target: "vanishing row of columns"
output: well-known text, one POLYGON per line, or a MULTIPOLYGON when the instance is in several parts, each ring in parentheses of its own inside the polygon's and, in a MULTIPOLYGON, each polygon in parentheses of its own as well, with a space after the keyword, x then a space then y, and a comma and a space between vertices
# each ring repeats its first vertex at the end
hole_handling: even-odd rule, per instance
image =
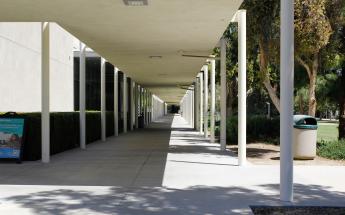
MULTIPOLYGON (((197 76, 194 83, 190 89, 189 88, 181 101, 181 108, 182 115, 190 125, 200 132, 206 138, 210 137, 210 142, 215 142, 215 106, 216 100, 215 77, 216 63, 214 58, 207 60, 201 71, 197 76), (210 90, 209 87, 209 67, 211 68, 210 75, 210 90), (211 95, 210 104, 209 103, 209 94, 211 95)), ((234 21, 238 22, 238 66, 238 92, 238 158, 239 166, 244 166, 246 163, 246 10, 239 10, 234 21)), ((224 151, 226 148, 226 102, 227 98, 226 83, 226 41, 223 37, 220 41, 220 80, 221 78, 220 89, 220 149, 224 151)))
MULTIPOLYGON (((292 153, 293 115, 293 100, 294 78, 294 5, 292 0, 281 0, 281 18, 280 63, 280 126, 280 200, 288 202, 293 201, 293 157, 292 153)), ((246 83, 246 10, 241 10, 237 12, 234 22, 238 22, 238 161, 240 166, 246 165, 246 110, 247 106, 246 101, 246 93, 247 95, 246 83)), ((194 84, 196 97, 194 102, 198 107, 193 114, 197 117, 195 129, 203 132, 205 137, 208 137, 208 82, 208 66, 204 65, 201 73, 199 73, 194 84)), ((222 151, 226 149, 226 48, 226 41, 223 37, 220 41, 220 76, 221 80, 220 95, 220 147, 222 151)), ((215 60, 207 60, 211 65, 211 92, 210 123, 210 141, 214 143, 215 103, 215 60)), ((192 97, 185 97, 190 99, 192 97)))
MULTIPOLYGON (((130 130, 134 130, 134 128, 139 128, 139 112, 142 113, 144 127, 146 126, 154 120, 156 120, 167 114, 167 104, 156 96, 152 94, 149 90, 144 88, 130 79, 130 94, 128 95, 127 76, 124 72, 123 75, 122 105, 123 123, 123 133, 127 133, 128 126, 127 123, 129 121, 129 126, 130 130), (131 99, 129 99, 130 105, 128 103, 128 97, 131 99), (128 121, 126 117, 131 117, 128 121), (127 109, 131 106, 130 110, 127 109)), ((50 163, 50 104, 49 92, 50 84, 50 54, 50 40, 49 23, 45 21, 42 25, 42 55, 41 64, 42 70, 42 81, 41 85, 42 91, 42 108, 41 116, 42 132, 42 163, 50 163)), ((80 133, 80 148, 85 150, 86 146, 86 59, 86 45, 82 43, 80 45, 79 96, 80 133)), ((106 60, 101 57, 101 140, 106 142, 106 60)), ((119 78, 118 80, 119 69, 114 66, 114 136, 119 136, 119 119, 118 102, 119 94, 118 90, 119 78)))
MULTIPOLYGON (((280 59, 280 137, 280 200, 290 202, 293 200, 293 157, 292 153, 293 115, 294 63, 294 26, 293 22, 294 16, 294 6, 292 0, 281 0, 281 20, 280 59)), ((208 96, 209 92, 208 85, 208 65, 204 65, 201 72, 198 74, 192 89, 189 89, 181 101, 181 109, 182 115, 188 123, 201 133, 208 138, 208 119, 210 115, 210 142, 214 142, 215 114, 215 59, 206 61, 211 64, 211 75, 210 79, 211 93, 211 97, 210 114, 208 110, 208 96), (188 116, 189 113, 194 116, 188 116)), ((246 96, 247 92, 246 85, 246 10, 239 10, 236 15, 233 21, 238 23, 238 163, 240 167, 246 165, 246 96)), ((220 41, 220 146, 220 150, 226 150, 226 102, 227 98, 226 81, 226 41, 223 37, 220 41)))

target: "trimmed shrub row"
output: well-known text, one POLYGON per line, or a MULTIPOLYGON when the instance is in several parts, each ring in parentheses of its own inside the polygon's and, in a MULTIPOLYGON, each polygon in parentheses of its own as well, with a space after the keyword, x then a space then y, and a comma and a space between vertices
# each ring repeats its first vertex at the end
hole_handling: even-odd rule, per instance
MULTIPOLYGON (((264 116, 247 116, 247 141, 255 142, 260 141, 271 142, 277 144, 279 140, 280 124, 279 117, 269 119, 264 116)), ((238 138, 238 116, 227 117, 227 144, 237 144, 238 138)), ((217 126, 216 135, 219 135, 219 128, 217 126)), ((218 121, 215 125, 219 125, 218 121)))
MULTIPOLYGON (((79 132, 79 112, 56 112, 50 114, 50 130, 51 140, 50 151, 51 155, 79 147, 79 141, 80 137, 79 132)), ((32 161, 41 159, 41 113, 22 113, 18 115, 25 118, 26 124, 26 134, 23 151, 23 159, 25 160, 32 161)), ((99 111, 88 111, 86 114, 86 140, 87 144, 101 139, 101 115, 99 111)), ((106 113, 106 136, 112 136, 114 133, 114 113, 110 111, 106 113)))

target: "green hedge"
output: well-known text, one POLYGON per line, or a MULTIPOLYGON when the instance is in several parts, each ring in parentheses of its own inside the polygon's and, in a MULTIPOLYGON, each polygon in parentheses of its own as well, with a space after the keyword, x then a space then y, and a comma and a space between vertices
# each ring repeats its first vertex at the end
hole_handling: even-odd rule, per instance
POLYGON ((109 137, 114 135, 114 112, 112 111, 107 111, 106 114, 106 136, 109 137))
MULTIPOLYGON (((53 155, 68 150, 79 147, 79 141, 80 137, 79 132, 79 112, 55 112, 50 114, 50 132, 51 138, 50 153, 53 155)), ((26 127, 26 134, 23 151, 23 159, 32 161, 41 159, 41 113, 20 113, 19 116, 25 117, 26 127)), ((101 139, 101 115, 99 111, 86 111, 86 140, 87 144, 101 139)), ((111 137, 114 133, 114 113, 110 111, 106 113, 106 135, 111 137)))
MULTIPOLYGON (((101 139, 101 115, 99 111, 91 111, 86 113, 86 144, 91 143, 101 139)), ((79 136, 79 131, 78 134, 79 136)))
MULTIPOLYGON (((280 124, 279 117, 269 119, 264 116, 247 116, 247 141, 254 142, 260 141, 271 142, 277 144, 279 140, 280 124)), ((227 144, 237 144, 238 138, 238 116, 227 117, 227 144)), ((217 127, 216 134, 220 135, 219 134, 219 127, 217 127)), ((218 121, 215 125, 219 125, 218 121)))
POLYGON ((79 137, 80 139, 79 130, 79 113, 73 112, 68 112, 66 113, 51 113, 50 121, 51 149, 51 154, 55 154, 75 148, 79 146, 79 137))
POLYGON ((335 140, 333 141, 322 141, 318 143, 317 148, 317 153, 319 156, 335 160, 345 160, 345 140, 335 140))

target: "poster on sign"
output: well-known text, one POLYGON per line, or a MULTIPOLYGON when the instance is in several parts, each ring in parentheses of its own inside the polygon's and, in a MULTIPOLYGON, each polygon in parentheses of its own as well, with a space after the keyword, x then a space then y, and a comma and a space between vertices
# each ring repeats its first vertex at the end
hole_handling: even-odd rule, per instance
POLYGON ((0 159, 15 159, 20 161, 21 159, 22 146, 23 142, 24 126, 24 119, 20 118, 0 118, 0 159))

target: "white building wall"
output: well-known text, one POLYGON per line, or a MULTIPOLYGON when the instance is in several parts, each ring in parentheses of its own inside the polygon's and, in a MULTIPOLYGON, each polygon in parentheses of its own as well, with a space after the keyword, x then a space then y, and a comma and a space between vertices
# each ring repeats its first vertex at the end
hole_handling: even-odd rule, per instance
MULTIPOLYGON (((0 112, 12 111, 21 112, 36 112, 41 110, 41 23, 0 23, 0 112)), ((51 111, 73 111, 73 105, 74 101, 73 88, 74 83, 73 78, 73 43, 74 37, 56 24, 51 23, 51 74, 50 78, 51 84, 50 94, 51 102, 51 111)))
POLYGON ((165 105, 164 101, 163 101, 158 97, 154 95, 152 97, 152 121, 156 121, 157 120, 165 115, 165 105))
POLYGON ((73 54, 73 45, 74 37, 58 25, 53 23, 51 26, 51 66, 51 75, 50 79, 51 87, 50 95, 51 101, 51 111, 74 111, 74 74, 73 61, 74 63, 73 54))

